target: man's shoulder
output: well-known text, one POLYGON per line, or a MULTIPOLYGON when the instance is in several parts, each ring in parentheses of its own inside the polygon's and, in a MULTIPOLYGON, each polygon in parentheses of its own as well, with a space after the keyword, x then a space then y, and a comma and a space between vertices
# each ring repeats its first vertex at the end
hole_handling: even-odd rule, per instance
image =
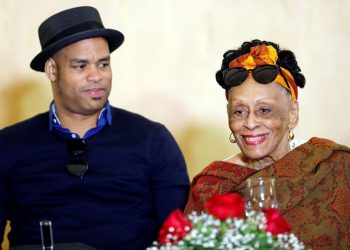
POLYGON ((148 127, 160 127, 164 126, 159 122, 154 121, 140 114, 129 111, 124 109, 118 108, 111 106, 112 122, 118 124, 123 124, 127 126, 131 125, 131 123, 133 127, 143 126, 148 127))
POLYGON ((48 129, 49 123, 49 117, 48 112, 44 112, 27 119, 14 124, 6 127, 0 130, 0 137, 3 138, 15 136, 16 137, 22 136, 25 134, 30 134, 36 131, 42 131, 43 128, 48 129))

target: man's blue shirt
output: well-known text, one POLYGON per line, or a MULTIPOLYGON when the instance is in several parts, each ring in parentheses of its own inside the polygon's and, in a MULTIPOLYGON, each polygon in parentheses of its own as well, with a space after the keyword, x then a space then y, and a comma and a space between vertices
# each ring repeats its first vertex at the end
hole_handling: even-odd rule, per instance
MULTIPOLYGON (((78 139, 81 137, 77 134, 72 132, 68 129, 63 127, 62 126, 56 114, 55 105, 53 101, 52 101, 50 105, 49 114, 49 131, 56 130, 60 132, 69 138, 78 139)), ((86 139, 93 135, 97 134, 104 126, 113 124, 112 123, 112 119, 110 105, 108 101, 107 102, 105 106, 101 111, 98 118, 97 125, 96 127, 91 129, 86 132, 82 139, 86 139)))

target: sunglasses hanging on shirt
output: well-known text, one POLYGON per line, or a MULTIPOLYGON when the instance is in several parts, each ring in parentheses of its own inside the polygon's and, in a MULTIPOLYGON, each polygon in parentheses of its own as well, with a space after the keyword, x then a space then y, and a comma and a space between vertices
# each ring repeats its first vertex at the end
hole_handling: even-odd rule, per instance
POLYGON ((83 177, 86 172, 87 172, 88 168, 88 164, 86 160, 86 142, 82 139, 72 139, 67 142, 67 148, 70 154, 69 156, 70 158, 69 162, 67 164, 67 170, 72 174, 81 177, 83 177))

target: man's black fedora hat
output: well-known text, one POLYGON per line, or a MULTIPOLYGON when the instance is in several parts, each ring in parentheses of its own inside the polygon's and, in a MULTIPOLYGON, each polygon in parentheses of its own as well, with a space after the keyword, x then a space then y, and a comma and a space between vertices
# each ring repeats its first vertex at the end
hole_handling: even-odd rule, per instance
POLYGON ((122 33, 116 30, 104 28, 102 21, 98 12, 95 8, 88 6, 82 6, 69 9, 60 12, 48 18, 40 25, 38 30, 40 43, 41 43, 42 51, 30 62, 30 67, 35 70, 44 72, 44 67, 48 58, 61 49, 75 42, 85 39, 96 37, 104 37, 108 41, 110 53, 111 52, 118 48, 124 42, 124 37, 122 33))

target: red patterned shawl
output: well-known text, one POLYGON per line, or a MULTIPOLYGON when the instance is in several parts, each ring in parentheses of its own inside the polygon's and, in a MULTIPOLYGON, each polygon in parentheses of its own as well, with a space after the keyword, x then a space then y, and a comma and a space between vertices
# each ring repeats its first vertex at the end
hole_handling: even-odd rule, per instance
POLYGON ((259 171, 222 161, 216 161, 212 163, 192 180, 190 194, 185 210, 185 214, 195 211, 202 211, 205 201, 213 195, 234 192, 239 192, 243 194, 246 178, 251 176, 258 177, 276 177, 276 186, 280 210, 300 240, 304 242, 307 248, 318 249, 350 249, 350 149, 346 147, 325 139, 313 138, 306 143, 298 147, 270 166, 259 171))

